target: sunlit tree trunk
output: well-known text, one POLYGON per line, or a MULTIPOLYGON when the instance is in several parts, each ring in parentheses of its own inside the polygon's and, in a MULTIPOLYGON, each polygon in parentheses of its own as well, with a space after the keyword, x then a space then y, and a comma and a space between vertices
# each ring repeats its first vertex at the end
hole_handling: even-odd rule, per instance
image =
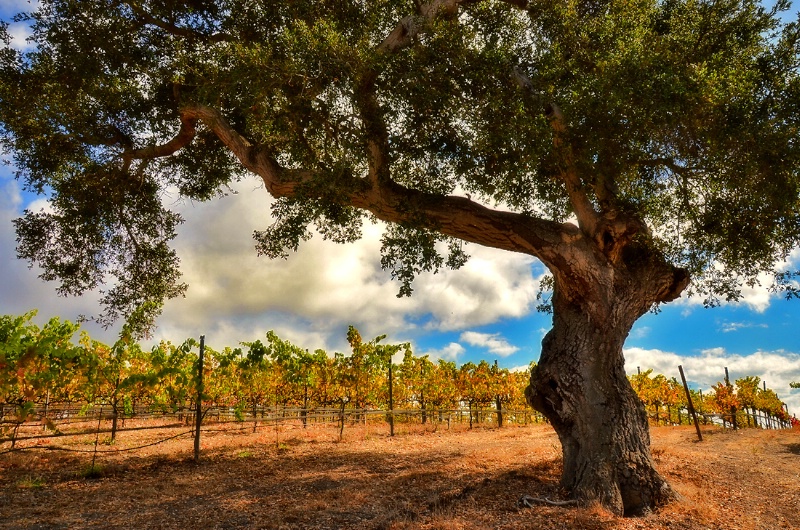
POLYGON ((597 501, 617 514, 641 515, 676 498, 676 494, 656 470, 651 456, 648 419, 644 405, 631 386, 624 369, 623 344, 635 321, 650 308, 655 300, 669 298, 686 286, 681 273, 640 257, 636 260, 622 259, 626 267, 591 268, 591 260, 575 261, 578 265, 556 274, 553 301, 553 327, 543 340, 540 361, 531 376, 531 385, 525 390, 529 403, 549 419, 561 441, 564 462, 562 484, 575 498, 585 502, 597 501))

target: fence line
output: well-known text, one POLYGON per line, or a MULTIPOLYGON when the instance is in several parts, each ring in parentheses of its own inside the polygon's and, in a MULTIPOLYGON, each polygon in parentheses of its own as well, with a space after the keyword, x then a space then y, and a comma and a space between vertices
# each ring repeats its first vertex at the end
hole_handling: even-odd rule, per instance
MULTIPOLYGON (((69 427, 77 427, 86 422, 103 421, 112 421, 115 414, 106 406, 60 406, 51 404, 45 408, 34 409, 32 414, 37 420, 23 422, 5 419, 0 422, 4 426, 13 426, 14 435, 0 438, 0 443, 46 438, 97 433, 97 428, 73 431, 69 427), (31 432, 37 429, 56 431, 48 434, 31 432)), ((272 425, 292 421, 299 421, 304 424, 339 424, 342 420, 342 407, 319 407, 304 409, 300 407, 262 406, 239 409, 229 406, 214 406, 204 410, 204 424, 249 423, 267 422, 272 425)), ((484 425, 498 423, 498 410, 494 408, 450 408, 434 409, 404 408, 391 410, 385 409, 358 409, 344 407, 345 421, 351 424, 370 421, 377 417, 385 417, 388 424, 390 415, 398 422, 415 422, 437 424, 457 422, 484 425)), ((179 408, 171 411, 153 410, 149 407, 117 415, 117 420, 123 425, 114 432, 152 429, 173 428, 182 424, 188 426, 196 421, 194 408, 179 408), (159 420, 171 421, 171 424, 131 427, 125 427, 125 422, 130 420, 148 421, 159 420)), ((791 423, 758 411, 744 411, 739 414, 746 419, 746 424, 765 429, 791 429, 791 423)), ((503 420, 512 424, 523 425, 547 421, 535 410, 500 409, 503 420)), ((688 423, 690 419, 687 408, 675 408, 668 414, 666 410, 656 413, 648 411, 651 423, 673 425, 688 423)), ((725 427, 732 422, 732 415, 728 413, 697 413, 705 425, 721 421, 725 427)), ((110 433, 113 429, 101 429, 100 433, 110 433)))
MULTIPOLYGON (((253 417, 274 420, 275 416, 310 420, 329 416, 336 417, 341 413, 342 407, 317 407, 304 409, 300 407, 264 406, 241 408, 223 405, 204 408, 204 417, 209 418, 226 419, 239 417, 246 421, 252 421, 253 417)), ((43 422, 49 421, 53 425, 67 425, 100 419, 111 420, 116 415, 106 406, 60 408, 50 405, 47 409, 41 408, 34 409, 31 414, 37 420, 29 421, 1 420, 0 424, 24 424, 46 426, 43 422)), ((431 418, 440 417, 445 414, 467 416, 471 413, 469 408, 397 408, 392 410, 376 408, 357 409, 344 407, 345 412, 357 415, 385 415, 391 413, 398 417, 409 415, 431 418)), ((180 421, 190 421, 194 419, 195 409, 185 407, 167 411, 153 410, 149 407, 143 411, 134 409, 130 412, 118 413, 116 416, 119 421, 134 419, 142 420, 171 418, 180 421)), ((519 424, 543 421, 541 414, 531 409, 523 410, 502 408, 501 412, 504 418, 514 419, 519 424)), ((489 415, 496 415, 498 411, 494 408, 471 408, 473 417, 482 419, 489 415)))
MULTIPOLYGON (((792 429, 792 423, 761 411, 754 412, 740 412, 738 416, 746 418, 746 425, 741 425, 738 427, 750 427, 759 428, 767 430, 777 430, 792 429)), ((657 425, 690 425, 691 419, 688 408, 683 407, 673 409, 673 412, 662 411, 660 412, 652 412, 648 411, 648 417, 651 423, 657 425), (677 415, 677 421, 673 420, 677 415)), ((733 425, 734 414, 730 413, 705 413, 697 412, 697 416, 702 419, 703 425, 714 424, 716 420, 722 421, 723 427, 727 428, 728 424, 733 425)))
POLYGON ((102 454, 103 453, 117 453, 138 450, 160 444, 170 440, 175 439, 188 434, 193 434, 193 431, 186 431, 175 435, 149 443, 135 447, 108 449, 109 450, 89 449, 77 449, 69 447, 48 445, 39 445, 19 447, 13 447, 4 451, 0 451, 0 455, 12 452, 16 452, 26 450, 45 450, 84 453, 102 454))
MULTIPOLYGON (((412 423, 427 424, 437 427, 446 423, 448 430, 452 423, 475 425, 497 425, 498 412, 510 424, 524 425, 546 421, 541 415, 533 410, 497 409, 395 409, 390 411, 385 409, 325 408, 304 409, 296 407, 275 407, 269 406, 237 411, 232 407, 210 407, 203 412, 202 425, 240 425, 241 429, 202 429, 202 432, 224 432, 264 429, 294 424, 298 427, 338 425, 342 430, 345 425, 374 424, 376 419, 389 424, 390 415, 397 423, 412 423)), ((133 412, 129 414, 118 414, 116 419, 124 425, 115 429, 99 426, 104 421, 113 421, 115 415, 106 407, 57 408, 49 405, 46 415, 67 420, 55 422, 44 417, 44 410, 32 411, 37 420, 20 422, 5 420, 3 424, 14 425, 13 436, 0 438, 0 444, 10 442, 14 451, 16 442, 148 430, 172 429, 193 424, 195 420, 195 411, 191 409, 182 409, 172 412, 133 412), (162 420, 173 420, 168 424, 124 427, 125 420, 149 421, 162 420), (98 421, 98 428, 69 429, 98 421), (67 411, 76 411, 74 415, 67 411)), ((36 448, 58 450, 57 446, 40 445, 18 449, 36 448)), ((101 451, 74 450, 74 452, 115 452, 115 450, 101 451)))

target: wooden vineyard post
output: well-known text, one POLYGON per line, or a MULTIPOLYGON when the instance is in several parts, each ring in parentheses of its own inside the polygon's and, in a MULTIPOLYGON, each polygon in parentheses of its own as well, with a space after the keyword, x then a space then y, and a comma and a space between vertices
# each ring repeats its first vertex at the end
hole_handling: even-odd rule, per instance
MULTIPOLYGON (((498 428, 503 428, 503 421, 502 402, 500 396, 496 395, 495 397, 497 414, 497 418, 498 428)), ((494 362, 494 373, 496 377, 499 375, 498 361, 496 359, 494 362)))
POLYGON ((682 366, 683 365, 679 365, 679 370, 682 381, 685 391, 687 399, 688 409, 693 419, 697 434, 698 438, 698 441, 702 441, 702 435, 699 426, 696 413, 694 409, 692 400, 682 366))
POLYGON ((394 421, 393 386, 393 372, 391 352, 389 356, 388 379, 388 386, 389 394, 388 392, 389 404, 389 412, 388 417, 390 429, 390 436, 394 437, 394 421))
POLYGON ((345 421, 345 413, 344 415, 346 399, 341 399, 341 406, 339 412, 339 420, 340 424, 339 435, 339 441, 341 442, 343 438, 343 433, 345 421))
MULTIPOLYGON (((734 430, 738 430, 737 417, 737 411, 735 406, 732 406, 731 409, 732 420, 731 422, 734 430)), ((732 387, 729 380, 728 368, 725 366, 725 381, 728 388, 732 387)))
POLYGON ((194 461, 198 463, 200 454, 200 432, 202 420, 202 400, 203 386, 204 342, 204 335, 200 335, 200 345, 198 363, 198 376, 196 406, 196 422, 194 442, 194 461))
POLYGON ((43 416, 42 421, 42 429, 43 431, 47 431, 47 423, 48 411, 50 399, 50 393, 49 388, 46 393, 45 403, 43 416))
MULTIPOLYGON (((101 425, 103 408, 101 405, 98 417, 98 423, 96 433, 96 439, 94 445, 94 449, 91 466, 89 470, 89 476, 96 476, 97 470, 95 466, 96 464, 96 458, 99 440, 100 429, 101 425)), ((13 441, 12 446, 13 448, 13 441)))

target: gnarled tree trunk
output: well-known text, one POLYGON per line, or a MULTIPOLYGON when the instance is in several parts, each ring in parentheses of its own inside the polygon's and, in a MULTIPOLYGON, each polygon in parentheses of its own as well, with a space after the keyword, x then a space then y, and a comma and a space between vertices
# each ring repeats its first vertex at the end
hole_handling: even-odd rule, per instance
POLYGON ((631 386, 624 370, 623 344, 634 322, 656 302, 674 299, 689 281, 684 272, 673 268, 658 260, 631 260, 620 267, 590 259, 586 255, 554 273, 553 328, 543 339, 541 356, 526 393, 529 403, 549 419, 561 441, 563 454, 562 485, 571 491, 573 497, 584 502, 598 502, 617 514, 641 515, 676 498, 676 494, 656 470, 650 452, 649 428, 645 408, 631 386))

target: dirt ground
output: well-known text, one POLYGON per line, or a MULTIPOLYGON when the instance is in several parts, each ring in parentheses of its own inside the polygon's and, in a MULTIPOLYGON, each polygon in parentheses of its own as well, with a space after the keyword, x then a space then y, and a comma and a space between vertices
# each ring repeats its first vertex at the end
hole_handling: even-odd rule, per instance
POLYGON ((597 507, 551 507, 517 508, 516 501, 523 495, 565 499, 558 485, 561 468, 559 443, 551 428, 546 425, 465 430, 399 425, 397 437, 389 438, 385 424, 345 429, 343 441, 338 442, 338 430, 332 427, 290 428, 277 432, 267 426, 255 432, 203 432, 201 462, 192 461, 193 440, 186 436, 136 451, 124 451, 170 434, 166 431, 130 431, 121 433, 115 445, 101 444, 96 464, 102 471, 100 478, 84 478, 91 463, 94 437, 47 440, 43 444, 58 444, 80 452, 30 450, 0 454, 0 528, 17 529, 262 529, 744 529, 800 529, 800 431, 722 430, 710 427, 702 429, 705 440, 698 444, 693 427, 653 427, 652 448, 658 467, 684 499, 644 518, 617 518, 597 507))

